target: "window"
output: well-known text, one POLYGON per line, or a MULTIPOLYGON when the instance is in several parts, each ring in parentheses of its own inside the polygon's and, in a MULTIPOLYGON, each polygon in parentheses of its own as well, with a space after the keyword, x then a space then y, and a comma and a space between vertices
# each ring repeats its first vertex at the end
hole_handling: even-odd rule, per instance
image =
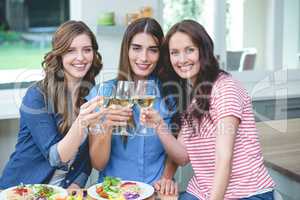
POLYGON ((58 25, 69 19, 69 0, 42 0, 44 1, 36 0, 0 0, 0 69, 37 68, 41 68, 41 63, 45 53, 49 51, 52 35, 58 25))
POLYGON ((201 19, 202 8, 203 2, 205 0, 176 0, 178 1, 170 0, 163 0, 164 5, 163 12, 163 28, 165 32, 173 25, 177 22, 184 19, 193 19, 197 21, 201 19))
POLYGON ((300 8, 300 1, 284 1, 276 0, 272 1, 250 0, 228 0, 224 1, 212 0, 181 0, 175 2, 171 0, 164 0, 163 15, 163 22, 165 31, 167 31, 171 25, 183 19, 187 18, 194 19, 202 24, 207 30, 215 42, 215 53, 220 56, 220 65, 230 71, 266 70, 271 71, 281 69, 295 69, 300 67, 300 16, 299 12, 300 8))

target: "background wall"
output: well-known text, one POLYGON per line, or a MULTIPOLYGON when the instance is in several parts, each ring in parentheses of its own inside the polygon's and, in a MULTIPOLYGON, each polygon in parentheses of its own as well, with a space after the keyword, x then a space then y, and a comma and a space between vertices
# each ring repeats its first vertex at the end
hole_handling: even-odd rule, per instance
POLYGON ((266 64, 265 61, 265 49, 266 33, 265 35, 266 29, 266 11, 267 1, 255 0, 246 0, 248 1, 244 1, 244 6, 243 39, 243 46, 246 47, 255 47, 257 50, 257 56, 255 70, 260 70, 264 68, 266 64))

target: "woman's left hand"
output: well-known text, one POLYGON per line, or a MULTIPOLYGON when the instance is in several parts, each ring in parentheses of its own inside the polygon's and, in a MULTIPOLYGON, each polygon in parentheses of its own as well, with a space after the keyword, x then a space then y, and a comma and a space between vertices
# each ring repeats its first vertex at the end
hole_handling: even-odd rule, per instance
POLYGON ((140 118, 140 122, 145 126, 151 128, 155 128, 155 129, 159 126, 160 126, 163 121, 163 120, 159 113, 155 110, 151 108, 143 108, 142 110, 141 108, 140 118))
POLYGON ((163 195, 178 195, 178 184, 174 181, 171 179, 161 178, 163 179, 158 180, 154 185, 155 190, 159 193, 163 195))

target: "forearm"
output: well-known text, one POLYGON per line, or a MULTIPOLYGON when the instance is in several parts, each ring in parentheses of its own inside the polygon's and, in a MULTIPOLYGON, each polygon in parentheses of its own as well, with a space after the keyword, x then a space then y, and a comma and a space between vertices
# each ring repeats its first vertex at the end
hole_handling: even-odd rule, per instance
POLYGON ((176 172, 178 165, 172 160, 168 157, 167 157, 164 171, 162 177, 168 179, 172 179, 174 176, 176 172))
POLYGON ((67 162, 73 158, 77 152, 80 146, 83 139, 84 135, 85 134, 83 129, 80 125, 78 121, 78 119, 76 119, 72 125, 68 132, 62 140, 58 143, 57 147, 58 153, 62 162, 67 162))
POLYGON ((223 200, 226 192, 230 177, 231 171, 231 160, 229 159, 222 159, 224 160, 217 161, 216 164, 216 168, 215 170, 213 183, 211 191, 210 200, 223 200))
POLYGON ((170 158, 172 160, 177 164, 183 166, 181 165, 186 165, 189 161, 188 155, 185 148, 183 144, 179 141, 172 135, 167 127, 167 125, 162 121, 156 130, 161 141, 163 145, 165 150, 170 158))
POLYGON ((89 149, 91 161, 93 168, 100 170, 104 169, 109 159, 110 155, 111 147, 111 143, 112 135, 109 133, 103 133, 98 135, 92 134, 89 135, 89 142, 90 146, 89 149))

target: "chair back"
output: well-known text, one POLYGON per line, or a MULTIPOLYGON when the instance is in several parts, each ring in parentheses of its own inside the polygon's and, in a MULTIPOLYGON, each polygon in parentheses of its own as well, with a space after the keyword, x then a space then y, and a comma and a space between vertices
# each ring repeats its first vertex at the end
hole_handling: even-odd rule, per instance
POLYGON ((247 48, 243 51, 240 61, 240 65, 238 70, 240 71, 253 70, 254 68, 256 59, 257 51, 255 48, 247 48))

